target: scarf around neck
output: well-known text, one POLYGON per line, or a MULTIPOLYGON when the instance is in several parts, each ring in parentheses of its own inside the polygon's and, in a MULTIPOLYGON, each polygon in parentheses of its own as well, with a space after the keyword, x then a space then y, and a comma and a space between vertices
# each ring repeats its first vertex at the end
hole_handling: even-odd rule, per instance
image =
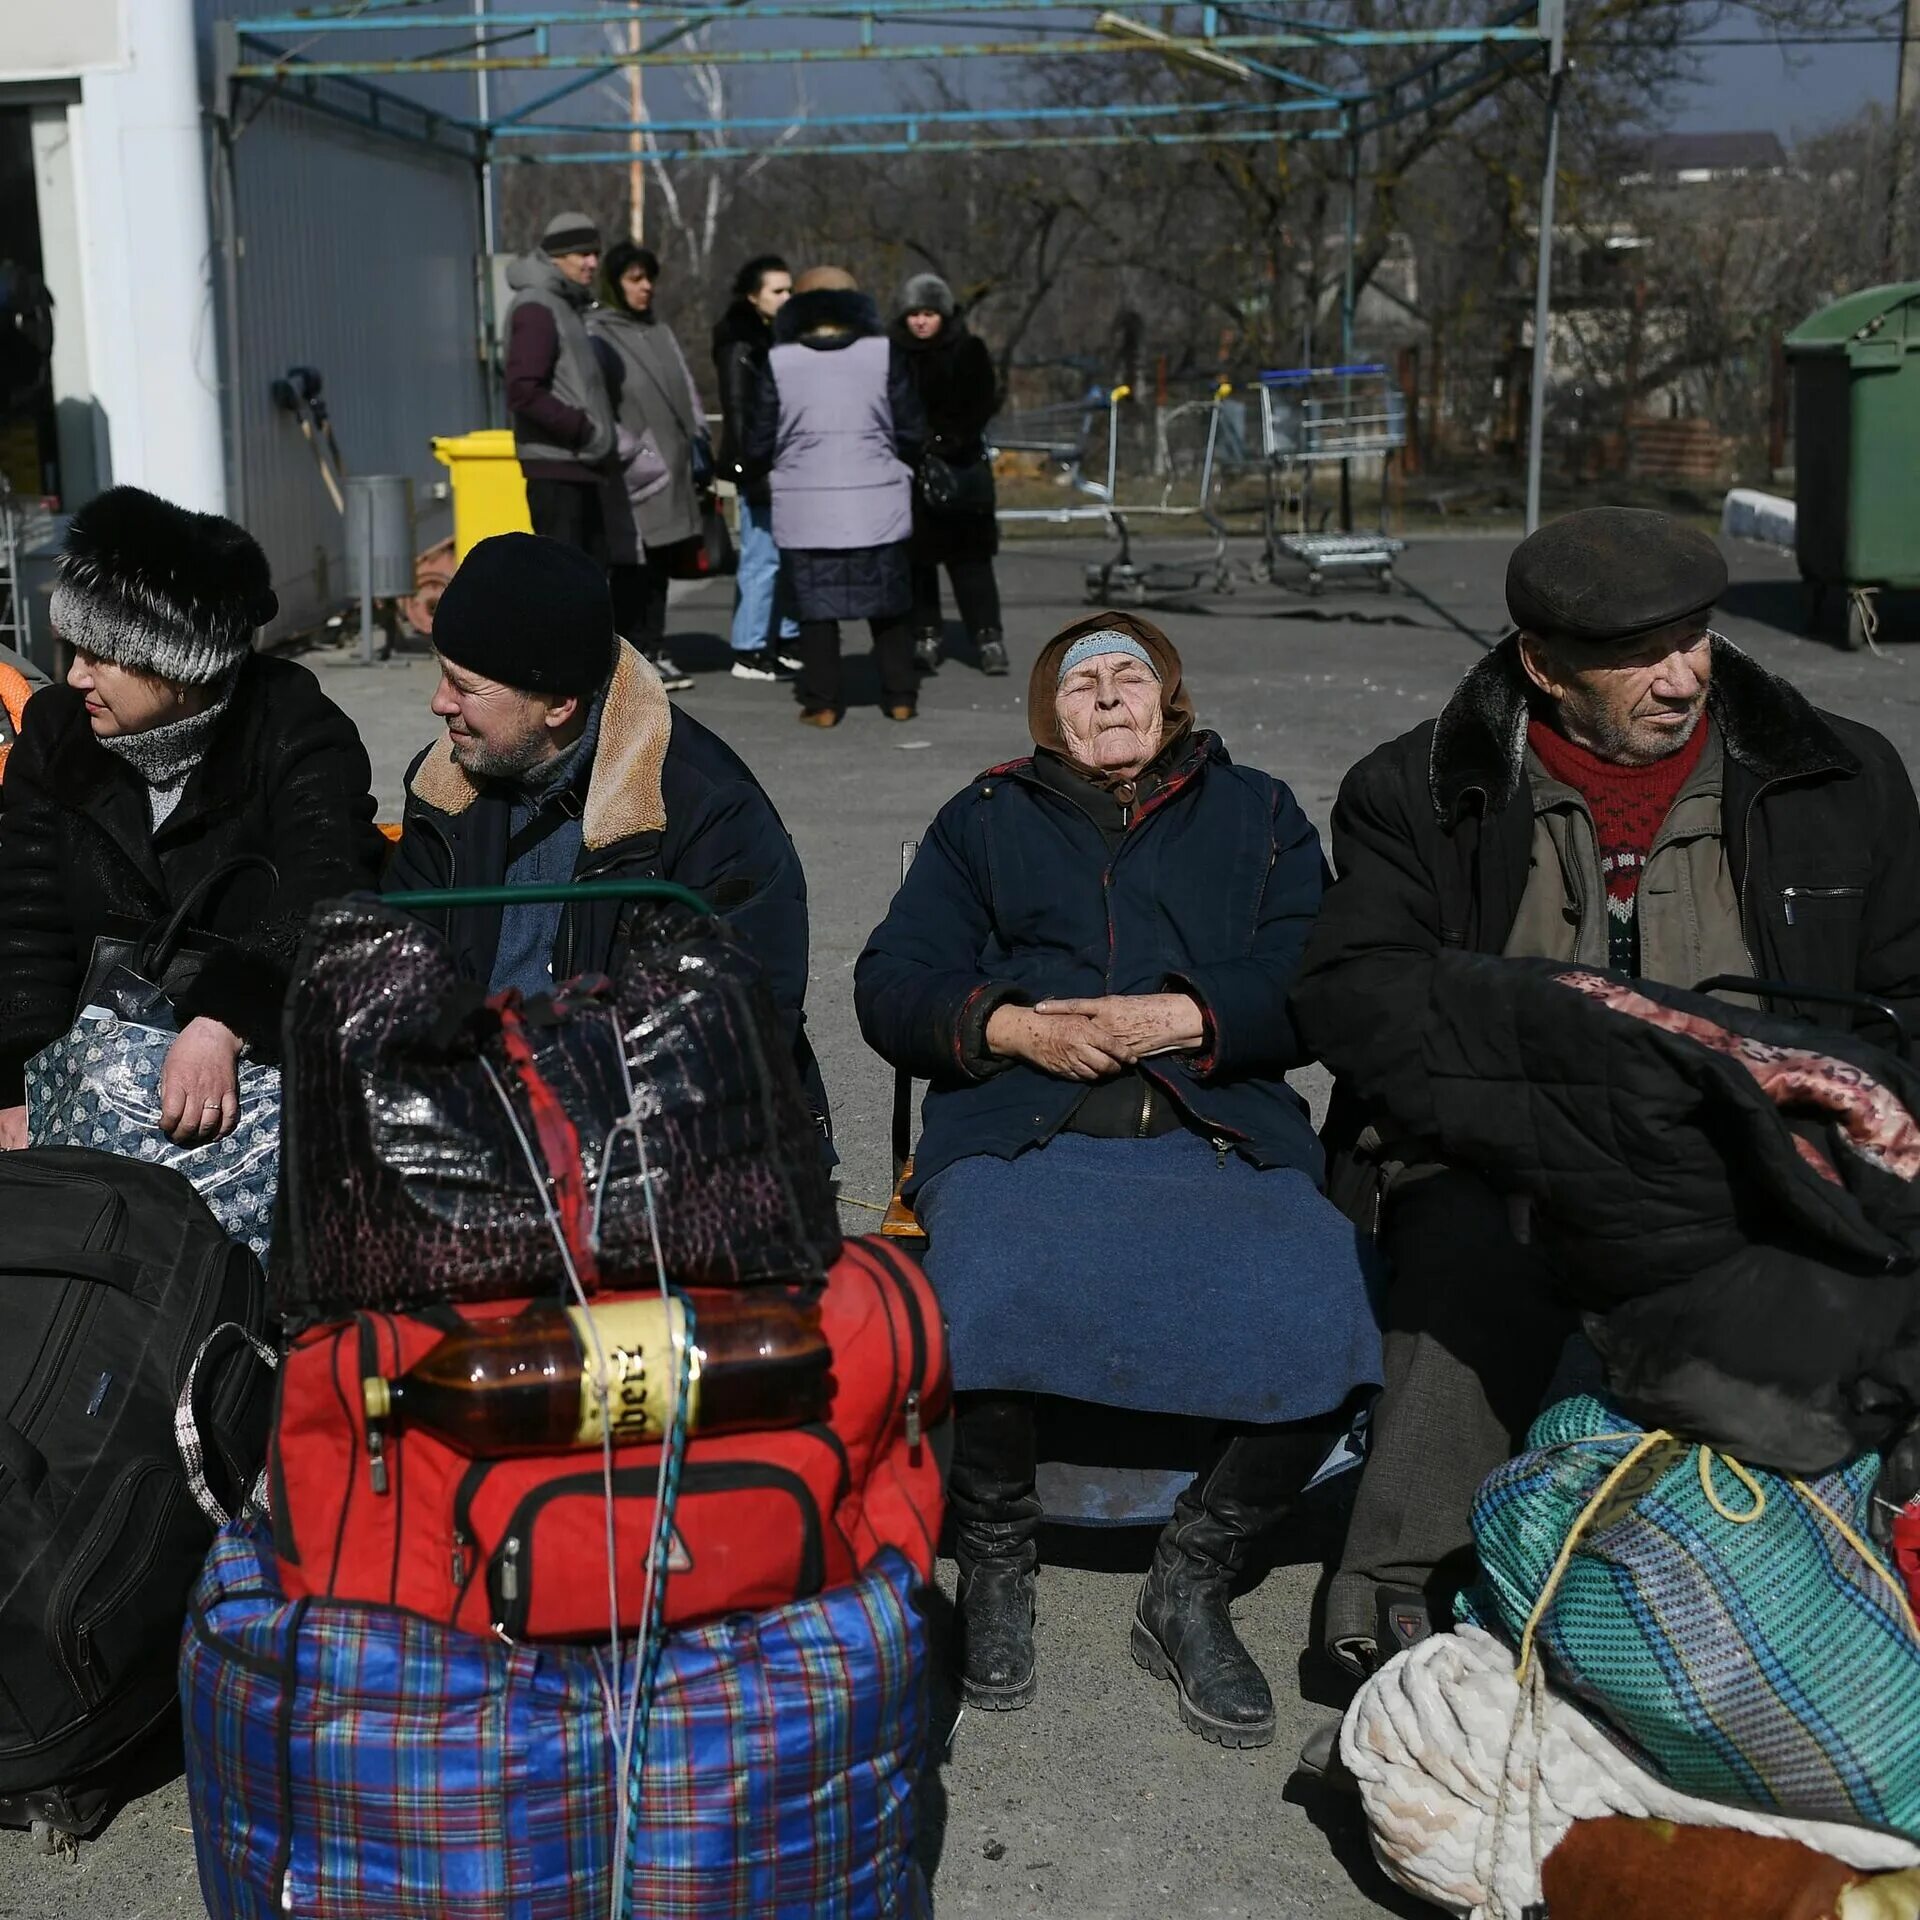
POLYGON ((97 744, 131 768, 147 787, 152 826, 157 829, 177 805, 189 776, 204 758, 210 739, 232 698, 238 676, 237 671, 216 686, 213 699, 199 713, 139 732, 101 737, 97 744))

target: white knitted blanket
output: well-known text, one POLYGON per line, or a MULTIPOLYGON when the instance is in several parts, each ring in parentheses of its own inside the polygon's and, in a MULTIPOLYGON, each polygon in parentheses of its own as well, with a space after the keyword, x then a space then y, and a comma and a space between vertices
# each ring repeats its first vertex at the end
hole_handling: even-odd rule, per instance
POLYGON ((1361 1689, 1342 1724, 1341 1753, 1360 1786, 1376 1856, 1389 1877, 1419 1897, 1472 1920, 1518 1920, 1523 1908, 1541 1899, 1540 1866, 1574 1821, 1619 1814, 1796 1840, 1864 1871, 1895 1870, 1920 1865, 1920 1848, 1891 1834, 1835 1823, 1777 1817, 1677 1792, 1628 1757, 1596 1723, 1540 1682, 1521 1694, 1510 1649, 1483 1630, 1464 1628, 1435 1636, 1397 1657, 1361 1689))

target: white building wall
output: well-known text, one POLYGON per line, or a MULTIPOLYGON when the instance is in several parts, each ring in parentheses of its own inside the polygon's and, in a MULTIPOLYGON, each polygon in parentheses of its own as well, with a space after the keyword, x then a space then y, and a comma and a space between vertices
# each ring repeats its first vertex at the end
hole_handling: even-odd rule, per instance
POLYGON ((81 233, 86 345, 108 458, 98 481, 137 484, 200 511, 225 511, 227 502, 213 289, 215 261, 209 232, 206 160, 192 0, 123 0, 124 65, 83 73, 73 158, 81 233))

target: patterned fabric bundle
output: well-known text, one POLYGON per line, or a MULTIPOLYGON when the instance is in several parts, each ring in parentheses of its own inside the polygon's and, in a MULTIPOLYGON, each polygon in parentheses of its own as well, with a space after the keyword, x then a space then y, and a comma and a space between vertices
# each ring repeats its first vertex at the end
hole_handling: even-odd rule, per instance
MULTIPOLYGON (((266 1535, 247 1522, 221 1533, 200 1580, 182 1655, 187 1764, 202 1893, 214 1920, 275 1920, 282 1912, 323 1913, 335 1920, 597 1920, 608 1912, 620 1779, 603 1705, 606 1654, 556 1646, 517 1645, 443 1629, 398 1611, 284 1598, 266 1535)), ((908 1563, 890 1551, 866 1577, 814 1600, 670 1637, 661 1668, 641 1785, 631 1910, 651 1920, 919 1920, 931 1911, 913 1846, 927 1731, 927 1644, 908 1563)))
POLYGON ((239 1118, 233 1133, 204 1145, 177 1147, 160 1128, 160 1083, 167 1053, 177 1035, 173 1028, 124 1019, 104 1008, 88 1007, 71 1030, 26 1062, 25 1084, 29 1139, 32 1146, 85 1147, 172 1167, 187 1177, 229 1237, 247 1247, 264 1265, 268 1257, 278 1182, 281 1082, 279 1069, 246 1060, 238 1069, 239 1118))
POLYGON ((1475 1504, 1473 1527, 1485 1578, 1462 1610, 1470 1617, 1543 1656, 1548 1678, 1622 1731, 1656 1774, 1683 1792, 1801 1818, 1856 1822, 1920 1840, 1920 1643, 1903 1593, 1866 1541, 1868 1511, 1880 1464, 1872 1453, 1812 1482, 1747 1469, 1709 1449, 1635 1429, 1601 1401, 1584 1395, 1553 1406, 1533 1425, 1528 1451, 1488 1478, 1475 1504))

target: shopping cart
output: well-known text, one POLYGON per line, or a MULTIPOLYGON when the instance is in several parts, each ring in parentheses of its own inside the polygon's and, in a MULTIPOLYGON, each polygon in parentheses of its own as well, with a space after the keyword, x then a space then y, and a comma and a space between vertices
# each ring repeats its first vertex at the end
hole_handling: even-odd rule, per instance
POLYGON ((1392 589, 1394 563, 1406 544, 1386 534, 1387 472, 1393 454, 1406 445, 1406 401, 1382 363, 1268 371, 1258 376, 1265 479, 1262 552, 1251 567, 1256 581, 1271 581, 1289 563, 1306 568, 1308 592, 1318 594, 1328 573, 1370 573, 1382 592, 1392 589), (1316 478, 1319 468, 1357 458, 1380 460, 1380 517, 1377 532, 1327 532, 1324 523, 1331 509, 1316 509, 1316 478))

